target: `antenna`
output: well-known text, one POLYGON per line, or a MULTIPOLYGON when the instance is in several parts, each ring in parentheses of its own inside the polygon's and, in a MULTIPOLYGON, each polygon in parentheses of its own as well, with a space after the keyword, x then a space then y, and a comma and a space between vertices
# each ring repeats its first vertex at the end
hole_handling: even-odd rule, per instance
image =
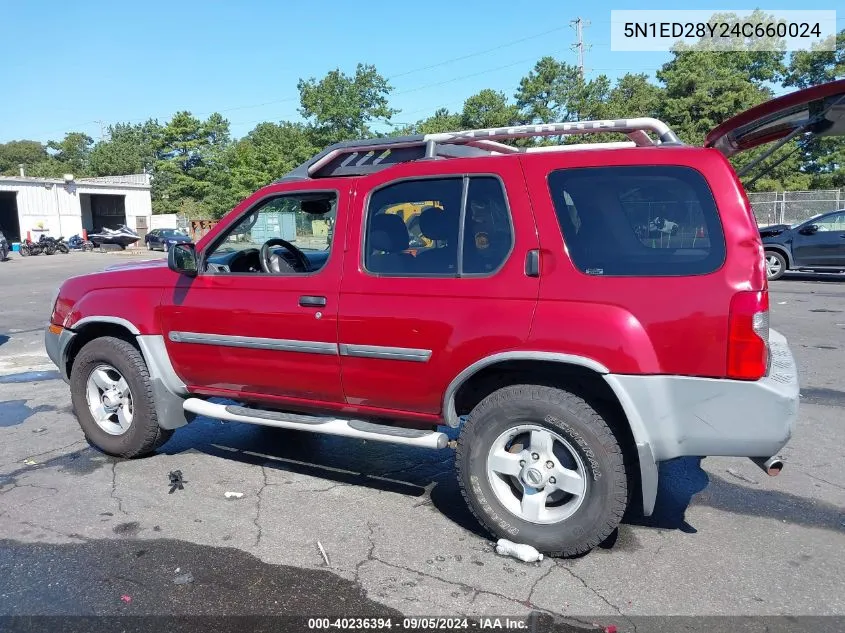
POLYGON ((590 25, 589 21, 585 21, 580 17, 575 18, 577 19, 571 21, 570 24, 574 25, 576 32, 576 43, 570 47, 572 50, 577 51, 578 57, 578 63, 579 73, 582 83, 584 80, 584 57, 585 49, 589 49, 591 46, 585 46, 583 39, 583 29, 590 25))

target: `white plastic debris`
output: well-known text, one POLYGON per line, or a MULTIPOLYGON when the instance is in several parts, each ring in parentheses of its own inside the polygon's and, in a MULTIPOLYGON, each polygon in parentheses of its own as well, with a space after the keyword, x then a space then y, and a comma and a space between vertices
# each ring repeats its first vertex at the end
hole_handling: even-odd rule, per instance
POLYGON ((194 578, 190 571, 175 577, 173 582, 178 585, 184 585, 189 584, 194 582, 194 578))
POLYGON ((525 562, 533 562, 543 560, 544 556, 533 547, 529 545, 515 543, 506 539, 498 539, 496 547, 496 552, 501 555, 506 556, 511 556, 525 562))
POLYGON ((325 562, 327 567, 330 567, 330 564, 329 559, 325 550, 320 541, 317 541, 317 545, 320 552, 325 562))
POLYGON ((238 499, 244 497, 244 493, 231 491, 228 491, 224 493, 224 495, 227 499, 233 499, 231 498, 238 499))

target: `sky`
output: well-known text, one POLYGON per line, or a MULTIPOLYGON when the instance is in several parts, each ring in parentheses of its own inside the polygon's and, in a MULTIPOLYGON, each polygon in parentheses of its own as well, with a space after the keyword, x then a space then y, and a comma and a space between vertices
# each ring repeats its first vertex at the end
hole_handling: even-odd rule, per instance
MULTIPOLYGON (((357 62, 373 64, 394 88, 389 104, 403 111, 393 119, 398 125, 423 119, 439 107, 460 109, 465 98, 486 87, 501 90, 510 96, 538 59, 546 55, 576 64, 574 18, 584 19, 585 67, 588 78, 604 73, 612 79, 628 72, 644 72, 651 76, 670 56, 660 52, 615 52, 610 50, 610 9, 678 9, 678 2, 595 0, 589 3, 537 0, 531 3, 499 0, 459 0, 323 2, 186 0, 130 2, 35 0, 0 0, 0 16, 5 27, 0 42, 0 142, 23 138, 43 141, 62 138, 66 131, 83 131, 98 140, 109 123, 143 121, 151 117, 165 123, 174 112, 185 109, 203 118, 216 110, 230 121, 233 137, 243 136, 260 121, 299 120, 297 81, 301 78, 320 78, 335 67, 353 75, 357 62)), ((743 10, 755 5, 689 4, 685 8, 743 10)), ((836 1, 804 0, 802 9, 835 9, 836 1)), ((762 9, 795 9, 793 0, 767 0, 762 9)), ((839 11, 837 28, 845 28, 845 12, 839 11)))

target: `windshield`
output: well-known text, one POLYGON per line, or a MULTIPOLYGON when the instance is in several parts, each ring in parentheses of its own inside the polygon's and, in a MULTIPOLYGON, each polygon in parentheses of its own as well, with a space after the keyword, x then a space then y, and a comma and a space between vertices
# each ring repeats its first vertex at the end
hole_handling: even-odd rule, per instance
POLYGON ((184 237, 186 234, 176 229, 165 229, 160 232, 161 236, 166 238, 173 237, 184 237))

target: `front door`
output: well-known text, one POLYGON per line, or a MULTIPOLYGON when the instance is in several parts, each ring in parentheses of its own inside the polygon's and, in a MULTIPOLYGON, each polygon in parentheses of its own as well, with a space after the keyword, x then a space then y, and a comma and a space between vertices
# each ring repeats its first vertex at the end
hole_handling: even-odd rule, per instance
POLYGON ((833 213, 808 223, 796 232, 793 241, 792 251, 797 266, 845 266, 845 212, 833 213))
POLYGON ((277 185, 269 187, 199 253, 201 273, 193 279, 185 278, 163 297, 161 312, 162 330, 174 369, 194 393, 272 402, 295 406, 301 400, 341 403, 343 399, 337 350, 337 320, 339 285, 343 254, 339 238, 329 241, 327 229, 334 220, 336 236, 345 230, 348 185, 326 182, 324 191, 291 191, 291 186, 277 185))
POLYGON ((535 226, 522 173, 516 160, 498 157, 473 159, 471 166, 462 160, 451 175, 448 160, 414 165, 413 177, 402 178, 402 166, 370 176, 359 183, 350 224, 350 247, 345 259, 340 301, 339 339, 344 390, 348 404, 354 407, 392 410, 435 416, 440 413, 444 391, 458 372, 495 351, 518 347, 527 340, 538 295, 539 279, 526 273, 526 255, 538 247, 535 226))

